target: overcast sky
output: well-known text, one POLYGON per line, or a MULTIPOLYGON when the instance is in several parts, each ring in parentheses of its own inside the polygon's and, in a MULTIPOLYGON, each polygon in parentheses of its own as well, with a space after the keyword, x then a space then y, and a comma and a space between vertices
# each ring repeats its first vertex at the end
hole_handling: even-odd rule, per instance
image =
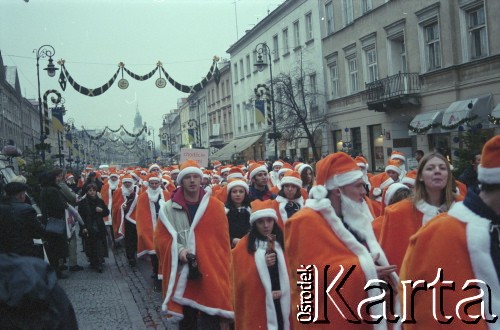
MULTIPOLYGON (((140 75, 150 72, 159 60, 174 79, 181 83, 189 85, 196 84, 208 72, 214 55, 224 58, 229 58, 225 52, 245 31, 251 28, 285 0, 201 0, 28 0, 0 0, 0 49, 5 66, 17 66, 22 93, 25 98, 37 98, 36 57, 32 50, 48 43, 56 49, 55 60, 64 59, 69 72, 79 84, 89 88, 96 88, 106 83, 116 71, 119 62, 124 62, 128 69, 140 75)), ((188 96, 169 85, 162 89, 157 88, 154 83, 159 74, 142 83, 124 74, 130 85, 126 90, 119 89, 116 82, 106 93, 96 97, 83 96, 68 85, 63 93, 57 81, 59 72, 51 79, 41 70, 47 66, 47 59, 40 59, 41 90, 56 89, 62 92, 67 112, 65 119, 73 118, 77 127, 102 128, 106 125, 116 129, 121 123, 128 129, 132 128, 137 105, 145 122, 154 126, 157 136, 161 120, 161 115, 176 107, 177 99, 188 96)))

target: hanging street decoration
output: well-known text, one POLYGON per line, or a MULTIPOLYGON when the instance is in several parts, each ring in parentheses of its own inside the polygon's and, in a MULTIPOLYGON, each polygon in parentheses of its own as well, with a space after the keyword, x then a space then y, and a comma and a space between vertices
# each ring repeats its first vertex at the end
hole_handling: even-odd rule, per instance
POLYGON ((107 83, 97 88, 91 88, 85 87, 76 82, 74 78, 70 74, 66 68, 64 59, 59 60, 58 63, 61 67, 61 73, 58 81, 63 91, 65 90, 67 80, 75 90, 84 95, 91 97, 98 96, 104 93, 113 85, 121 70, 121 78, 118 82, 118 87, 121 89, 127 89, 130 83, 123 77, 125 72, 131 77, 139 81, 145 81, 149 79, 158 71, 160 76, 155 82, 156 87, 163 88, 167 85, 167 80, 173 86, 181 92, 190 93, 196 92, 200 90, 213 78, 217 85, 220 83, 220 73, 217 64, 219 57, 215 56, 213 58, 213 62, 206 76, 197 84, 191 86, 182 84, 172 78, 163 67, 162 61, 158 61, 155 69, 144 75, 139 75, 126 68, 124 63, 120 62, 118 65, 118 69, 107 83), (162 71, 166 78, 162 78, 161 73, 162 71))
POLYGON ((442 125, 439 123, 430 123, 429 125, 422 127, 415 127, 410 124, 408 124, 408 129, 414 133, 419 134, 423 134, 427 132, 429 130, 433 128, 437 128, 442 125))
POLYGON ((489 122, 496 125, 500 125, 500 117, 496 117, 490 114, 489 113, 488 118, 489 122))
MULTIPOLYGON (((475 115, 468 117, 464 118, 457 122, 451 125, 444 125, 441 123, 432 123, 426 126, 422 127, 415 127, 409 124, 408 125, 408 129, 414 133, 420 134, 424 134, 425 133, 432 128, 436 128, 440 127, 447 130, 451 130, 456 128, 464 124, 469 124, 479 116, 475 115)), ((487 117, 490 118, 491 114, 487 117)))
POLYGON ((147 131, 147 123, 144 123, 143 127, 141 129, 138 133, 134 134, 127 131, 125 127, 121 124, 119 128, 115 130, 112 129, 107 126, 99 134, 94 136, 92 135, 82 126, 82 130, 90 140, 97 140, 101 139, 108 130, 113 133, 117 133, 121 130, 123 131, 121 133, 125 132, 128 136, 136 138, 138 137, 147 131))
POLYGON ((464 124, 469 124, 478 117, 477 115, 473 115, 469 117, 466 117, 455 123, 451 125, 445 125, 441 124, 441 128, 449 130, 454 129, 464 124))

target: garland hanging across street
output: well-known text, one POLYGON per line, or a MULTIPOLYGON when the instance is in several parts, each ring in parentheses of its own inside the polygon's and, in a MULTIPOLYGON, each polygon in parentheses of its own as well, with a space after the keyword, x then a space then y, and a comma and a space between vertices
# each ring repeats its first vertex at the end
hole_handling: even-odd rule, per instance
POLYGON ((496 117, 490 114, 489 113, 488 118, 489 122, 496 125, 500 125, 500 117, 496 117))
POLYGON ((122 124, 118 129, 114 130, 112 129, 107 126, 104 128, 102 132, 97 135, 94 136, 88 133, 88 131, 82 125, 82 130, 90 140, 96 140, 101 139, 108 130, 113 133, 117 133, 121 130, 127 134, 128 136, 136 138, 143 134, 147 129, 147 125, 145 122, 143 126, 141 129, 137 134, 130 133, 122 124))
POLYGON ((213 57, 213 62, 206 76, 197 84, 191 86, 182 84, 174 80, 163 67, 162 61, 158 61, 155 69, 144 75, 139 75, 126 68, 124 62, 119 62, 117 70, 107 83, 97 88, 88 88, 81 85, 75 81, 66 68, 64 59, 59 60, 58 63, 61 67, 61 71, 59 79, 59 83, 64 92, 67 80, 75 90, 84 95, 91 97, 98 96, 104 93, 113 85, 121 70, 121 78, 118 82, 118 87, 121 89, 126 89, 129 85, 128 81, 123 76, 123 72, 125 72, 131 77, 139 81, 145 81, 149 79, 158 71, 160 76, 156 81, 155 84, 158 88, 163 88, 167 84, 164 78, 160 77, 162 71, 169 83, 181 92, 192 93, 200 90, 213 78, 217 85, 220 83, 220 74, 217 63, 220 59, 216 56, 213 57))

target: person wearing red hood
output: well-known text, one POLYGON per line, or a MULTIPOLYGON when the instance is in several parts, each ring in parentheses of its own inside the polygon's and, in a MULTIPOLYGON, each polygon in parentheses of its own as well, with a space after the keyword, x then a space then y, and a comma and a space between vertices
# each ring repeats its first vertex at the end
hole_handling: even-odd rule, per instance
MULTIPOLYGON (((365 290, 365 284, 371 281, 383 280, 393 288, 393 295, 388 294, 394 303, 398 301, 395 290, 398 280, 394 265, 390 265, 374 234, 371 224, 373 217, 364 198, 366 194, 362 172, 354 160, 347 153, 337 152, 322 159, 316 164, 317 176, 317 185, 312 188, 303 208, 285 222, 285 251, 290 268, 291 304, 294 323, 292 328, 317 329, 387 329, 386 317, 378 323, 370 324, 372 317, 383 313, 381 304, 375 304, 363 309, 363 301, 379 296, 380 290, 365 290), (311 281, 304 272, 311 267, 316 267, 318 275, 311 281), (328 318, 329 322, 310 324, 316 312, 320 321, 328 318), (329 290, 336 295, 341 290, 342 298, 328 299, 329 290), (313 294, 315 301, 307 303, 309 294, 313 294), (306 282, 317 289, 310 289, 302 285, 306 282), (330 285, 336 284, 336 288, 332 289, 330 285), (342 299, 343 305, 337 304, 342 299)), ((399 306, 397 303, 390 306, 391 311, 398 313, 399 306)))
POLYGON ((156 250, 160 264, 160 269, 163 279, 163 298, 162 310, 176 322, 180 322, 179 329, 195 329, 199 326, 218 328, 234 318, 231 296, 230 265, 231 261, 228 223, 222 202, 211 196, 211 190, 205 191, 201 186, 203 173, 195 161, 188 160, 181 164, 177 178, 178 188, 172 192, 171 199, 160 208, 159 218, 154 235, 156 250))

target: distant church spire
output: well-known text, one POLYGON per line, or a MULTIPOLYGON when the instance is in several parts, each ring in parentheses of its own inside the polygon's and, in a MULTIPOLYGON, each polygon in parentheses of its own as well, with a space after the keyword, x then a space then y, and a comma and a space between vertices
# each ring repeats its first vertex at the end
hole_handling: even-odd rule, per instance
POLYGON ((139 107, 137 102, 136 113, 134 120, 134 125, 133 132, 136 133, 137 133, 142 129, 143 125, 142 117, 139 111, 139 107))

